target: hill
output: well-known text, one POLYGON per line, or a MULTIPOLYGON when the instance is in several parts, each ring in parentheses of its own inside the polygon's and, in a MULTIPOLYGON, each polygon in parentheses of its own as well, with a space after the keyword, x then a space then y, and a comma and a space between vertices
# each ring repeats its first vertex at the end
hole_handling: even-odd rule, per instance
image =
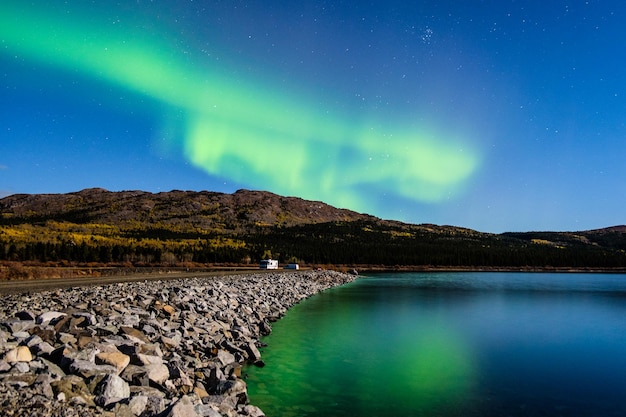
POLYGON ((88 189, 66 194, 11 195, 0 200, 0 260, 10 261, 67 264, 114 263, 126 265, 233 263, 255 263, 260 259, 271 256, 283 262, 296 261, 312 264, 460 267, 495 267, 626 268, 626 226, 579 232, 538 232, 491 234, 453 226, 418 225, 380 219, 376 217, 330 206, 324 203, 259 191, 240 190, 232 194, 212 192, 173 191, 158 193, 139 191, 112 192, 102 189, 88 189))
POLYGON ((0 211, 5 219, 16 218, 38 221, 54 220, 81 224, 88 223, 101 223, 119 226, 126 226, 141 223, 148 225, 161 224, 167 227, 214 229, 229 229, 237 232, 250 229, 260 225, 291 226, 303 224, 370 219, 374 217, 347 210, 338 209, 321 202, 309 201, 294 197, 283 197, 269 192, 240 190, 232 194, 205 191, 197 192, 176 190, 154 194, 142 191, 130 191, 112 192, 102 189, 94 188, 66 194, 11 195, 0 200, 0 211))

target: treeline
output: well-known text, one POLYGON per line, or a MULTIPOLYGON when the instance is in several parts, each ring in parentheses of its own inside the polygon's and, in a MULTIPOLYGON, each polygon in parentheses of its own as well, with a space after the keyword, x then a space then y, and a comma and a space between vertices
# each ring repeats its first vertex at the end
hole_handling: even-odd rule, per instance
POLYGON ((365 264, 395 266, 476 267, 553 267, 590 268, 626 268, 626 241, 621 234, 601 235, 594 242, 574 236, 541 234, 487 234, 461 229, 429 229, 421 226, 383 224, 372 221, 332 222, 289 227, 259 226, 244 234, 209 232, 192 228, 169 228, 163 225, 130 229, 104 225, 80 225, 63 223, 20 224, 13 218, 11 224, 0 225, 0 260, 15 261, 97 263, 113 263, 139 265, 195 263, 255 263, 266 257, 272 257, 283 263, 296 261, 307 264, 365 264))
POLYGON ((347 223, 330 223, 295 227, 284 229, 275 229, 263 236, 263 243, 281 253, 293 253, 297 256, 315 263, 346 264, 413 265, 448 266, 539 267, 570 267, 621 268, 626 267, 626 255, 623 250, 582 243, 563 245, 533 243, 532 239, 524 239, 503 235, 474 234, 425 232, 418 229, 409 234, 401 229, 382 228, 370 222, 351 222, 347 223))
POLYGON ((204 263, 240 263, 245 260, 249 253, 244 249, 226 245, 216 247, 205 242, 194 245, 171 245, 167 241, 145 245, 127 244, 111 244, 94 242, 77 244, 70 241, 62 241, 54 243, 48 242, 9 243, 0 244, 0 260, 16 261, 59 262, 64 261, 82 263, 129 263, 135 265, 168 264, 175 264, 187 262, 204 263))

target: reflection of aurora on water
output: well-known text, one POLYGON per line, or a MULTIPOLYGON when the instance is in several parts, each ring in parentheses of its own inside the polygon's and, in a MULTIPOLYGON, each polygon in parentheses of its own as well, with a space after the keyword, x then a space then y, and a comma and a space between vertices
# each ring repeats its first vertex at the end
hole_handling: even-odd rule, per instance
POLYGON ((480 158, 465 142, 442 140, 441 135, 396 123, 390 128, 383 128, 377 121, 356 121, 333 110, 309 104, 321 101, 274 92, 271 85, 259 85, 253 80, 237 81, 205 63, 194 63, 173 47, 174 39, 167 33, 148 34, 119 25, 113 30, 104 17, 96 21, 92 17, 81 19, 80 11, 66 16, 51 10, 28 10, 21 4, 14 9, 4 3, 0 8, 0 36, 4 42, 4 51, 45 65, 79 73, 149 97, 164 106, 163 128, 170 128, 173 148, 180 148, 191 163, 212 175, 223 177, 254 188, 267 189, 279 193, 323 200, 336 205, 364 211, 372 207, 371 191, 414 201, 437 201, 452 195, 477 168, 480 158), (171 129, 171 113, 181 113, 181 122, 171 129))
POLYGON ((253 367, 247 369, 251 399, 269 415, 375 415, 379 416, 406 415, 456 415, 466 408, 476 383, 476 366, 473 352, 457 329, 450 327, 446 321, 432 316, 430 311, 417 303, 410 290, 389 288, 371 290, 366 279, 320 294, 292 308, 288 314, 274 325, 273 333, 264 339, 269 347, 262 352, 266 367, 260 369, 253 367))
POLYGON ((626 349, 625 303, 620 295, 626 291, 626 282, 621 275, 501 272, 429 273, 383 273, 361 278, 351 283, 319 294, 295 306, 273 326, 273 332, 263 340, 269 345, 262 352, 265 368, 247 368, 250 400, 269 416, 414 416, 467 417, 563 415, 572 416, 626 416, 626 362, 623 353, 626 349))

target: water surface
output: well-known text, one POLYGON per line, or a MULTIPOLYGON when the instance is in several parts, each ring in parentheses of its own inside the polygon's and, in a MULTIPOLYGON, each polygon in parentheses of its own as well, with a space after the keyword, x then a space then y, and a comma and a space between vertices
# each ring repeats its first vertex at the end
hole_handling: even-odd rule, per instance
POLYGON ((384 274, 360 278, 355 282, 317 295, 292 308, 273 328, 273 333, 263 340, 269 345, 262 351, 266 368, 247 368, 249 399, 269 416, 585 416, 626 416, 626 275, 522 273, 412 273, 408 274, 384 274))

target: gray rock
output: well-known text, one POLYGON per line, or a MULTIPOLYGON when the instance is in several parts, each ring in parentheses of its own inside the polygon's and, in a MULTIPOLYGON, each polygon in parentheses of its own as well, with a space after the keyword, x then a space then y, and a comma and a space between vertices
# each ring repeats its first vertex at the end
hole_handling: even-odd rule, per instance
POLYGON ((149 396, 147 402, 144 413, 148 416, 158 415, 164 412, 167 405, 165 399, 161 397, 157 396, 149 396))
POLYGON ((20 332, 25 331, 33 327, 34 327, 35 323, 30 321, 24 321, 17 318, 11 318, 1 321, 0 325, 4 327, 12 334, 20 332))
POLYGON ((223 366, 225 366, 234 362, 235 362, 235 356, 231 353, 225 350, 221 349, 217 351, 217 357, 223 366))
POLYGON ((109 374, 97 384, 93 392, 96 396, 96 403, 104 407, 130 397, 130 388, 127 382, 118 376, 113 374, 109 374))
POLYGON ((255 406, 251 405, 247 405, 243 407, 243 411, 245 415, 252 417, 265 417, 265 415, 261 409, 255 406))
POLYGON ((137 416, 141 415, 146 409, 148 402, 149 397, 144 395, 136 395, 131 398, 128 404, 133 414, 137 416))
POLYGON ((200 417, 196 410, 194 403, 189 396, 184 396, 178 400, 178 401, 168 408, 168 410, 164 413, 163 417, 200 417))
POLYGON ((28 363, 22 362, 15 362, 13 366, 12 370, 18 373, 26 373, 30 371, 30 367, 28 363))
POLYGON ((169 379, 169 371, 168 367, 164 364, 153 364, 145 366, 147 373, 148 379, 153 382, 158 384, 162 384, 169 379))
POLYGON ((261 359, 261 353, 253 342, 248 342, 244 347, 245 350, 248 355, 248 361, 251 362, 255 362, 261 359))
POLYGON ((215 404, 201 404, 195 406, 196 412, 199 415, 205 417, 222 417, 222 413, 221 415, 218 408, 215 404))
POLYGON ((35 383, 38 387, 38 391, 47 398, 51 400, 54 396, 54 393, 52 389, 51 384, 54 379, 48 374, 42 373, 36 376, 35 383))
POLYGON ((55 311, 47 311, 42 313, 37 317, 36 322, 37 324, 41 324, 45 325, 50 323, 53 320, 66 316, 66 313, 59 312, 55 311))
POLYGON ((31 336, 27 331, 21 330, 23 331, 14 332, 12 335, 13 337, 19 341, 25 340, 31 336))
POLYGON ((67 375, 66 374, 59 366, 58 366, 52 362, 49 361, 43 358, 38 359, 42 362, 46 369, 46 373, 50 376, 55 379, 59 379, 67 375))
POLYGON ((69 369, 70 373, 86 378, 98 375, 107 374, 117 374, 117 368, 113 366, 109 365, 97 365, 93 362, 84 360, 75 360, 70 364, 69 369))

